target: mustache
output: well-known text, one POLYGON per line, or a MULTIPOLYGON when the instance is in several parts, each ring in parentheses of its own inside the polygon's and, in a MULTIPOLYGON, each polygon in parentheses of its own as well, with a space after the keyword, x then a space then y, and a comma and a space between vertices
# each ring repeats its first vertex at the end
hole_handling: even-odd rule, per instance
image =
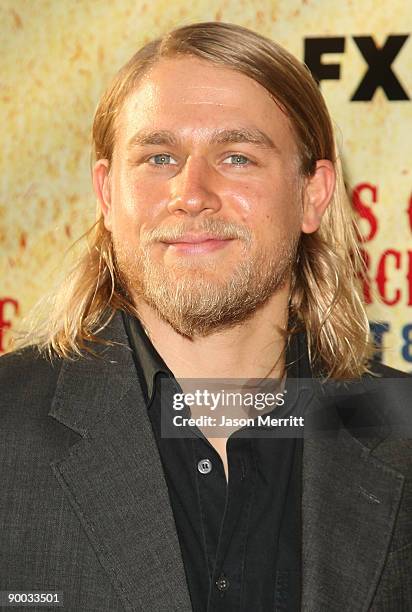
POLYGON ((251 242, 252 238, 252 233, 250 229, 244 226, 241 226, 232 222, 221 221, 214 219, 209 219, 204 221, 201 225, 189 225, 181 223, 170 227, 157 227, 147 232, 144 238, 144 242, 149 244, 155 242, 159 242, 171 240, 177 240, 186 234, 191 233, 207 233, 211 234, 218 239, 238 239, 247 242, 251 242))

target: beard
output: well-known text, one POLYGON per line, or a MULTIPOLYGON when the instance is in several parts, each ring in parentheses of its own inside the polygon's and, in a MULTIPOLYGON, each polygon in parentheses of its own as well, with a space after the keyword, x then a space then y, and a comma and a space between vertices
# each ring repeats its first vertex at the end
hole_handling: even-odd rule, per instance
POLYGON ((223 253, 225 274, 220 271, 219 261, 213 257, 196 256, 180 257, 171 266, 155 259, 150 245, 161 239, 181 237, 189 229, 177 226, 167 233, 152 230, 150 238, 140 245, 137 251, 132 252, 113 236, 113 246, 116 269, 121 285, 138 309, 139 300, 143 299, 151 308, 179 334, 189 338, 196 336, 202 337, 231 328, 247 320, 289 281, 298 246, 300 231, 294 235, 278 235, 270 247, 253 246, 252 236, 249 229, 228 223, 217 224, 216 220, 209 220, 196 231, 210 232, 219 237, 234 237, 243 241, 240 258, 238 251, 236 261, 230 261, 230 257, 223 253), (228 260, 232 264, 227 270, 228 260))

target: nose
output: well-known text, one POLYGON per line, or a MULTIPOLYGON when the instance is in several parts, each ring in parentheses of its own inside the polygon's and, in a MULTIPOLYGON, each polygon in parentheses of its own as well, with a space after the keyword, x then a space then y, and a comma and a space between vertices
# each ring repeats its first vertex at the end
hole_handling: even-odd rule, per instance
POLYGON ((200 159, 188 158, 184 166, 180 172, 171 179, 171 197, 168 206, 169 212, 173 214, 195 216, 201 214, 212 214, 218 211, 221 207, 221 201, 217 191, 216 177, 213 177, 213 171, 204 159, 200 159))

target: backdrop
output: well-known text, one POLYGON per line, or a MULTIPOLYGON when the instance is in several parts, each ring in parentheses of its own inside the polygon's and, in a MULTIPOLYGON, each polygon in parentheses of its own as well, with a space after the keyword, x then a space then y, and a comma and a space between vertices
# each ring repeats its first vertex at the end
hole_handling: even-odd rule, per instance
POLYGON ((178 0, 110 0, 1 0, 1 38, 0 109, 2 120, 0 207, 1 284, 0 289, 0 353, 9 350, 12 333, 27 310, 57 278, 62 269, 62 254, 95 220, 95 201, 91 187, 89 161, 91 120, 99 98, 115 72, 145 42, 175 26, 206 20, 228 21, 249 27, 279 42, 307 64, 318 79, 336 125, 352 200, 360 219, 361 240, 370 275, 363 288, 374 333, 384 347, 383 362, 406 371, 412 370, 412 191, 411 187, 412 47, 409 35, 412 25, 411 4, 402 0, 343 0, 335 6, 327 0, 194 0, 189 3, 178 0))

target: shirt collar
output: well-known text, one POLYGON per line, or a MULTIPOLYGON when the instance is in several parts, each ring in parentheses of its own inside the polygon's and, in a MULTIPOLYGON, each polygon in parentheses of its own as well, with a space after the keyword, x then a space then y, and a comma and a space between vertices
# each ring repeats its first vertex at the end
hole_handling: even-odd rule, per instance
POLYGON ((155 387, 155 378, 160 371, 170 377, 175 377, 157 351, 144 330, 142 325, 138 318, 122 311, 122 315, 131 348, 132 348, 136 367, 140 376, 139 377, 147 404, 150 405, 152 401, 155 387))
MULTIPOLYGON (((150 405, 153 399, 156 375, 161 372, 169 377, 174 378, 173 372, 168 367, 153 345, 138 318, 122 311, 122 315, 129 342, 133 352, 135 362, 147 404, 150 405)), ((286 349, 287 380, 292 381, 293 391, 296 396, 305 388, 309 388, 312 375, 307 348, 307 338, 303 331, 290 336, 286 349)))

